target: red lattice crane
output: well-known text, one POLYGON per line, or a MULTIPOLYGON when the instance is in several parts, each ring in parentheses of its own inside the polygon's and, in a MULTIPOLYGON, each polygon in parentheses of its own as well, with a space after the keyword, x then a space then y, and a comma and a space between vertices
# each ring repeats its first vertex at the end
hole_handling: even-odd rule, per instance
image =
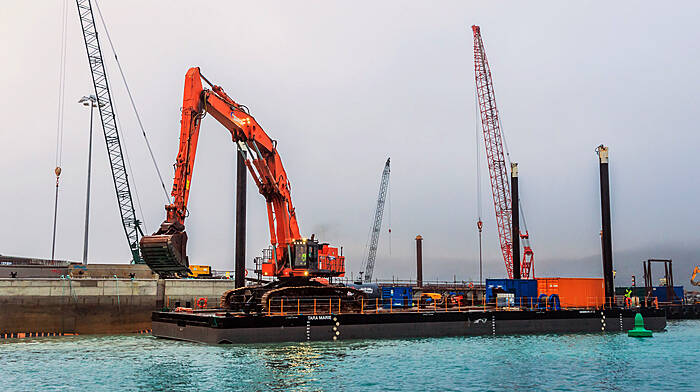
MULTIPOLYGON (((483 133, 495 210, 496 220, 498 228, 500 244, 507 271, 509 278, 513 278, 513 264, 512 247, 513 243, 512 222, 512 203, 509 179, 503 145, 503 134, 502 134, 491 74, 480 31, 480 26, 472 26, 474 38, 474 54, 475 76, 479 109, 483 133)), ((529 235, 526 230, 524 234, 518 233, 523 241, 523 259, 521 263, 521 278, 528 279, 530 274, 534 254, 529 244, 529 235)))

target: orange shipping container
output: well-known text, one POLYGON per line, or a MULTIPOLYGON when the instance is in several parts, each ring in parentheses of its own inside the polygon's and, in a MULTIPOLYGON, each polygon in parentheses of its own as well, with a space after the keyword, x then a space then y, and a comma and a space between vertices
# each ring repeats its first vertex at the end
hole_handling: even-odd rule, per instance
POLYGON ((603 305, 604 301, 604 282, 602 278, 537 278, 538 291, 538 295, 545 294, 549 295, 556 294, 559 296, 561 306, 564 308, 575 307, 599 307, 603 305))

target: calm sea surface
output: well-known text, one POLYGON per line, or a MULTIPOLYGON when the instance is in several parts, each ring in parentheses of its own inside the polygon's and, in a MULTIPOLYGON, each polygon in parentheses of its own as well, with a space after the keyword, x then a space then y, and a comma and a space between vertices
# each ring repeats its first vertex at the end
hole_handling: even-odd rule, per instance
POLYGON ((658 333, 651 339, 634 339, 622 334, 553 335, 357 341, 331 343, 212 346, 155 339, 147 335, 47 338, 0 341, 0 391, 106 390, 223 391, 230 390, 377 391, 542 390, 569 390, 580 391, 603 390, 639 391, 652 390, 699 391, 698 372, 700 368, 700 320, 669 322, 666 332, 658 333))

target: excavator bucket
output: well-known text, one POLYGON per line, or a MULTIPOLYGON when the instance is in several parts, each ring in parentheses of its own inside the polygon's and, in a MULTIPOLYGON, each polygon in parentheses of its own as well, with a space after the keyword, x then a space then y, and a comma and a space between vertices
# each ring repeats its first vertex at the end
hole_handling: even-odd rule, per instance
POLYGON ((171 277, 186 276, 190 273, 188 260, 185 252, 187 239, 187 234, 183 232, 172 234, 157 234, 141 237, 140 245, 142 256, 146 264, 155 272, 162 277, 171 277))

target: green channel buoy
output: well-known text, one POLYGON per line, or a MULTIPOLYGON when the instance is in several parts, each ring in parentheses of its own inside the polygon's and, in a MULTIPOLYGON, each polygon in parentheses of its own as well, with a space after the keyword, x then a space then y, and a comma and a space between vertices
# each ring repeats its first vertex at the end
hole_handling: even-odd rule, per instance
POLYGON ((639 312, 635 315, 634 328, 628 331, 628 337, 638 337, 640 338, 645 337, 652 337, 652 331, 648 330, 644 328, 644 321, 642 316, 639 312))

